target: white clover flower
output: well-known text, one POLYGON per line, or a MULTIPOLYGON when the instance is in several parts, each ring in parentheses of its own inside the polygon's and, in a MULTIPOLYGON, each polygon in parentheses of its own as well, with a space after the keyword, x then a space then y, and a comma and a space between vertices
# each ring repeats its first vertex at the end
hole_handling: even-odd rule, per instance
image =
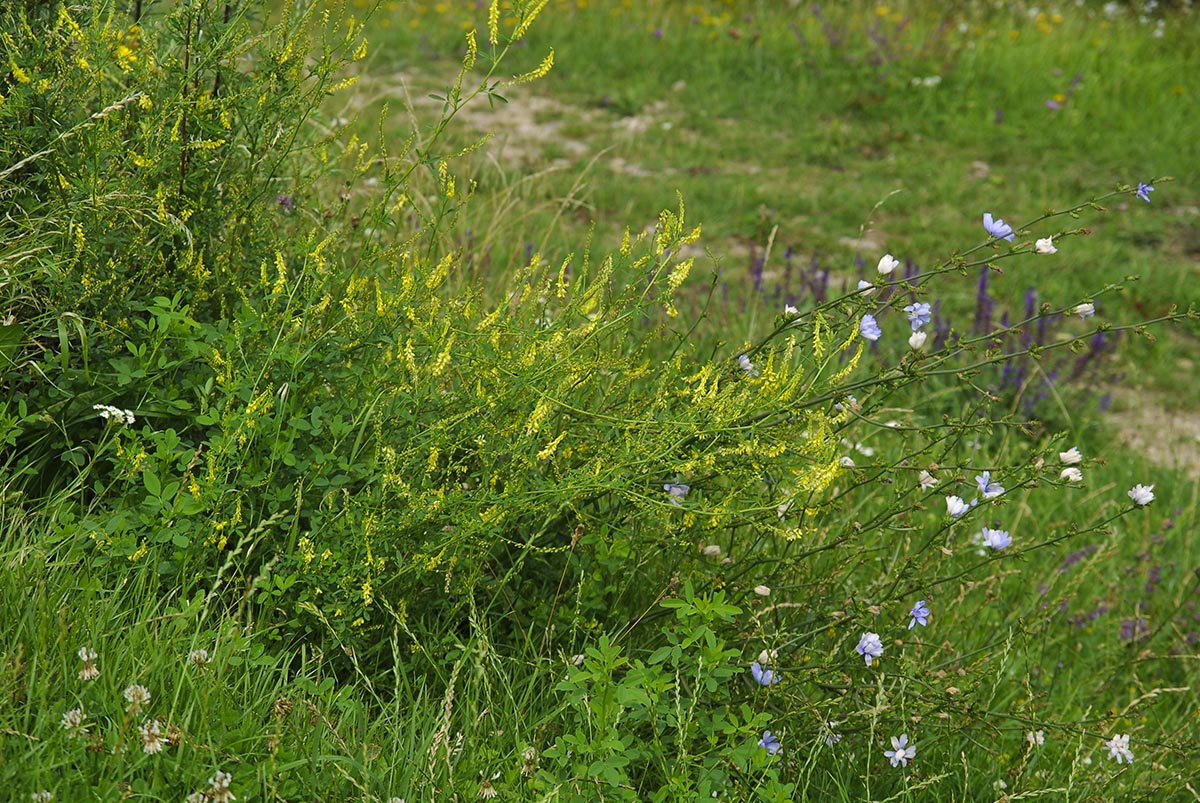
POLYGON ((1155 496, 1153 492, 1154 485, 1144 486, 1140 483, 1131 488, 1127 493, 1135 505, 1144 507, 1154 500, 1155 496))
POLYGON ((1038 730, 1036 731, 1031 731, 1026 734, 1026 741, 1032 746, 1042 746, 1044 743, 1044 730, 1038 730))
POLYGON ((1109 752, 1109 757, 1115 759, 1119 765, 1124 762, 1133 763, 1134 757, 1129 747, 1130 736, 1127 734, 1118 734, 1105 742, 1105 746, 1109 752))
POLYGON ((218 771, 215 776, 209 779, 210 789, 208 793, 208 799, 214 803, 231 803, 237 799, 229 789, 232 779, 231 774, 223 771, 218 771))
POLYGON ((139 734, 143 742, 143 751, 148 754, 161 752, 165 743, 160 730, 160 726, 157 719, 152 719, 146 721, 139 729, 139 734))
POLYGON ((100 673, 98 667, 94 664, 99 655, 92 649, 86 646, 80 648, 78 654, 84 665, 80 670, 78 674, 79 679, 86 681, 94 680, 100 673))
POLYGON ((1082 472, 1077 467, 1066 467, 1060 473, 1060 479, 1070 482, 1081 482, 1083 479, 1082 472))
POLYGON ((524 749, 521 754, 522 763, 521 770, 522 775, 528 777, 533 776, 536 771, 538 763, 538 751, 531 746, 524 749))
POLYGON ((898 737, 891 737, 891 741, 893 749, 885 752, 884 754, 890 761, 893 767, 902 766, 907 766, 908 760, 915 758, 915 745, 908 744, 908 738, 907 734, 902 734, 898 737))
POLYGON ((127 712, 132 715, 139 713, 143 706, 147 705, 150 700, 150 694, 146 687, 139 684, 132 684, 124 690, 123 695, 128 703, 127 712))
POLYGON ((1093 303, 1087 302, 1076 305, 1072 310, 1073 314, 1078 315, 1082 320, 1095 315, 1095 307, 1093 303))
POLYGON ((1077 447, 1073 447, 1065 452, 1060 452, 1059 455, 1060 461, 1065 465, 1077 465, 1081 463, 1083 459, 1082 455, 1077 447))
POLYGON ((210 657, 206 649, 199 648, 190 651, 187 658, 188 662, 197 667, 202 667, 210 662, 210 657))
POLYGON ((32 803, 49 803, 55 798, 52 792, 48 790, 43 790, 43 791, 32 793, 31 798, 32 803))
POLYGON ((918 350, 922 348, 926 342, 927 338, 927 333, 923 331, 919 330, 913 332, 910 336, 908 340, 911 349, 918 350))
POLYGON ((185 803, 208 803, 208 798, 206 794, 200 791, 196 791, 188 795, 185 799, 185 803))
POLYGON ((87 715, 80 706, 64 713, 61 719, 61 726, 70 733, 71 737, 80 737, 88 733, 88 727, 86 723, 87 715))
POLYGON ((947 512, 954 519, 960 518, 970 510, 970 505, 965 502, 962 498, 955 495, 946 497, 947 512))
POLYGON ((885 254, 879 261, 877 268, 878 273, 882 275, 890 275, 901 263, 890 254, 885 254))
POLYGON ((766 585, 758 585, 753 589, 755 594, 761 596, 765 597, 771 595, 771 588, 766 585))
POLYGON ((937 485, 939 481, 927 470, 922 469, 919 475, 919 485, 923 490, 927 490, 931 489, 937 485))
POLYGON ((1052 242, 1052 237, 1046 237, 1035 241, 1035 249, 1037 254, 1045 255, 1049 255, 1057 253, 1057 249, 1052 242))

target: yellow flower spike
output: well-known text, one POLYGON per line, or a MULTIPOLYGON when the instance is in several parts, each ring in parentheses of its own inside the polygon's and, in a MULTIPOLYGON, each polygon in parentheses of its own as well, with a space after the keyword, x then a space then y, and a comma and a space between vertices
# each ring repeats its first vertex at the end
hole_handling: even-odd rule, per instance
POLYGON ((465 70, 470 70, 474 66, 477 55, 477 47, 475 29, 473 28, 466 34, 467 44, 467 52, 463 62, 465 70))
POLYGON ((546 445, 536 456, 538 460, 546 460, 553 456, 561 442, 567 433, 564 431, 546 445))
POLYGON ((554 51, 552 48, 549 53, 536 68, 526 73, 516 76, 505 84, 511 86, 525 83, 542 78, 549 73, 553 66, 554 60, 554 51))
POLYGON ((488 13, 488 38, 490 43, 494 46, 498 44, 499 16, 500 11, 499 4, 499 0, 492 0, 488 13))

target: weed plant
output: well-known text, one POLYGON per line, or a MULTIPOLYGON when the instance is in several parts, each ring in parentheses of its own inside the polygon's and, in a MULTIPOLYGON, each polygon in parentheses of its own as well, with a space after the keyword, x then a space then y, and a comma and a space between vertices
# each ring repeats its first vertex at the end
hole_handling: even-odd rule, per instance
POLYGON ((383 113, 374 145, 328 114, 329 94, 348 89, 369 50, 366 24, 340 9, 295 4, 268 22, 240 3, 32 5, 4 11, 3 176, 3 457, 0 781, 24 799, 399 800, 506 797, 527 800, 901 800, 1036 796, 1181 800, 1191 792, 1197 598, 1187 533, 1195 524, 1195 487, 1138 463, 1105 465, 1104 449, 1046 425, 1019 401, 1063 354, 1085 359, 1099 336, 1152 337, 1147 328, 1175 322, 1194 331, 1196 312, 1172 307, 1133 322, 1112 315, 1104 301, 1124 284, 1106 279, 972 327, 933 317, 944 282, 1011 275, 1070 257, 1087 221, 1118 201, 1155 205, 1178 185, 1140 174, 1087 201, 1005 224, 970 212, 974 236, 919 273, 889 254, 873 254, 862 281, 769 305, 756 286, 738 335, 712 331, 722 276, 699 255, 701 231, 681 194, 647 227, 629 227, 610 245, 589 233, 570 249, 492 261, 503 281, 481 282, 467 227, 479 187, 468 175, 477 145, 446 136, 460 113, 551 73, 556 52, 530 44, 548 4, 484 3, 462 41, 462 68, 436 98, 441 116, 395 143, 383 113))

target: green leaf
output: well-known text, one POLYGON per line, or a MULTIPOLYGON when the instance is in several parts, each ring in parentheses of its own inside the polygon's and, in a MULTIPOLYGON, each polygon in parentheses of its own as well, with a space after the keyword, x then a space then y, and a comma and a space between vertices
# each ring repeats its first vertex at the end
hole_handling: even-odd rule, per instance
POLYGON ((148 493, 157 498, 161 498, 162 493, 161 481, 153 471, 143 471, 142 474, 143 483, 148 493))
POLYGON ((15 366, 25 331, 23 325, 16 323, 0 325, 0 370, 15 366))

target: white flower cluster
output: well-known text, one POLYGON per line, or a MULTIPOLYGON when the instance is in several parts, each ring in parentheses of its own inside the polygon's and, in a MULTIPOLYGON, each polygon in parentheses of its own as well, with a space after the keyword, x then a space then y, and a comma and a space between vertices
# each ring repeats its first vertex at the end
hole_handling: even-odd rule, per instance
POLYGON ((92 409, 99 413, 100 417, 106 420, 113 420, 120 424, 128 426, 134 424, 135 420, 134 414, 129 409, 121 409, 113 406, 101 404, 95 404, 92 409))

